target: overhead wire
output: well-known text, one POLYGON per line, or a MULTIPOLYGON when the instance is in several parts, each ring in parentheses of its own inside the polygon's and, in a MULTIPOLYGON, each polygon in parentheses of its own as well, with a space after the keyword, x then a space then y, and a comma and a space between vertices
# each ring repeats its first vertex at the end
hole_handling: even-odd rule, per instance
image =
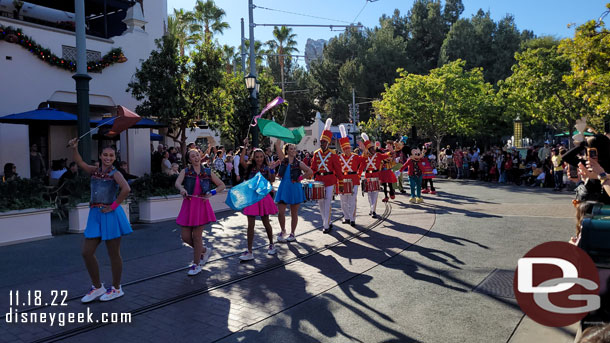
POLYGON ((351 24, 352 22, 328 18, 321 17, 305 14, 287 11, 283 10, 273 9, 265 7, 259 6, 257 4, 256 8, 272 11, 273 11, 290 14, 319 19, 344 23, 351 24))
POLYGON ((357 19, 363 11, 367 5, 369 1, 367 0, 365 0, 365 3, 361 10, 360 10, 354 19, 351 23, 357 22, 356 21, 357 19))

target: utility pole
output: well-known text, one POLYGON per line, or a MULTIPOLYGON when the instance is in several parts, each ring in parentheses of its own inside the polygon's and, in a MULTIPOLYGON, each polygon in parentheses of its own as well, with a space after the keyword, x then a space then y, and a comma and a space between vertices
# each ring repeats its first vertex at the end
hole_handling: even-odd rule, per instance
MULTIPOLYGON (((355 129, 356 126, 357 128, 357 115, 356 117, 357 110, 355 100, 355 90, 356 89, 352 88, 352 112, 353 110, 352 117, 352 121, 355 129)), ((356 144, 356 130, 353 131, 354 144, 356 144)))
POLYGON ((246 58, 247 54, 245 50, 245 35, 244 22, 244 18, 241 18, 241 43, 242 71, 242 72, 245 77, 246 63, 246 58))
MULTIPOLYGON (((76 32, 77 66, 77 71, 72 78, 76 80, 77 103, 77 116, 78 136, 80 137, 90 130, 89 109, 89 82, 91 78, 87 73, 86 45, 85 24, 85 7, 84 0, 74 0, 75 6, 76 32)), ((86 135, 80 139, 79 152, 85 162, 90 164, 91 158, 91 150, 92 142, 91 135, 86 135)))
MULTIPOLYGON (((249 0, 249 38, 250 44, 249 48, 250 52, 250 75, 256 78, 255 53, 255 47, 254 30, 255 24, 253 18, 253 11, 254 7, 253 0, 249 0)), ((253 118, 258 112, 258 100, 257 87, 254 87, 251 91, 252 113, 253 118)), ((253 139, 252 144, 254 148, 258 147, 259 139, 259 133, 258 126, 254 126, 252 130, 253 139)))

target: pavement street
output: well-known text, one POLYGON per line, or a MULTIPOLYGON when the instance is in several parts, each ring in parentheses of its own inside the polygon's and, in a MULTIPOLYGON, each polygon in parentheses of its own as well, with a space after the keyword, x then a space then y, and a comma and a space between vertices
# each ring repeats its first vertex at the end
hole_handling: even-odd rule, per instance
MULTIPOLYGON (((5 323, 5 316, 0 326, 0 342, 60 341, 65 342, 102 342, 114 338, 122 342, 164 342, 171 340, 186 342, 479 342, 572 342, 575 331, 574 327, 553 329, 543 327, 528 319, 519 308, 512 293, 512 276, 518 259, 534 246, 550 240, 566 241, 573 233, 575 220, 569 192, 555 193, 551 190, 465 181, 437 180, 438 195, 426 195, 424 205, 410 205, 407 196, 399 194, 387 207, 379 200, 377 212, 389 214, 387 218, 376 221, 369 217, 366 198, 358 196, 358 229, 335 221, 335 229, 331 235, 322 235, 317 206, 310 202, 301 208, 297 243, 279 244, 278 256, 266 256, 266 240, 262 224, 258 220, 255 237, 255 262, 239 263, 238 255, 245 249, 246 218, 241 213, 225 212, 219 215, 219 221, 205 231, 204 240, 216 250, 202 273, 188 278, 185 268, 190 260, 190 249, 181 245, 178 228, 173 221, 151 224, 136 224, 132 235, 124 238, 122 244, 124 263, 124 297, 111 302, 82 305, 78 300, 90 285, 80 254, 81 235, 63 235, 47 240, 0 247, 0 307, 7 310, 10 290, 41 290, 44 295, 56 290, 67 290, 71 300, 66 307, 43 307, 32 312, 105 312, 112 313, 133 312, 132 323, 88 327, 88 331, 81 330, 85 324, 68 324, 63 327, 35 324, 5 323), (73 337, 65 333, 73 329, 73 337)), ((109 284, 111 278, 106 251, 101 245, 97 255, 101 265, 102 277, 109 284)), ((340 219, 339 201, 334 201, 333 219, 340 219)), ((276 218, 271 218, 275 233, 279 232, 276 218)))

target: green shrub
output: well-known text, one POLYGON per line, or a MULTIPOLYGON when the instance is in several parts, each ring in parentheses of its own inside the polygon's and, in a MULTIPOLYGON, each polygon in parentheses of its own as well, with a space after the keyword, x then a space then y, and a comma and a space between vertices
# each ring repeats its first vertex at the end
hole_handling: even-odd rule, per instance
POLYGON ((133 197, 137 199, 143 199, 155 196, 165 196, 179 194, 179 190, 175 186, 175 182, 177 178, 177 174, 172 176, 162 173, 156 173, 151 175, 147 174, 135 180, 130 186, 133 197))
POLYGON ((18 179, 16 180, 0 183, 0 212, 3 212, 15 210, 21 210, 31 208, 46 208, 51 207, 51 203, 47 200, 44 199, 47 194, 47 190, 41 180, 37 179, 18 179))
POLYGON ((86 175, 80 175, 72 179, 67 179, 64 184, 59 191, 61 196, 68 196, 68 207, 74 207, 81 203, 88 203, 90 200, 90 176, 86 175))

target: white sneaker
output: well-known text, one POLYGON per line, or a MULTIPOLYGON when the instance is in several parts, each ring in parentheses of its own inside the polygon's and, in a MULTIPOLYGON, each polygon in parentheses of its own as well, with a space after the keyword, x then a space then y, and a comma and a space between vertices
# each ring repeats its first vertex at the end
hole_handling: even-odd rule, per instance
POLYGON ((100 301, 109 301, 124 296, 124 291, 123 293, 121 285, 117 291, 113 285, 111 288, 107 290, 107 292, 100 297, 100 301))
POLYGON ((208 261, 212 253, 212 248, 210 247, 206 247, 206 251, 203 254, 199 264, 200 266, 204 266, 208 261))
POLYGON ((243 261, 249 261, 254 259, 253 254, 250 252, 246 251, 240 255, 239 259, 243 261))
POLYGON ((287 241, 285 236, 281 233, 278 235, 276 240, 279 242, 285 242, 287 241))
POLYGON ((197 265, 193 263, 190 267, 187 273, 189 276, 193 276, 196 275, 202 271, 202 270, 201 266, 197 265))
POLYGON ((277 251, 276 250, 274 246, 274 244, 270 244, 268 248, 268 252, 266 252, 270 255, 275 255, 277 251))
POLYGON ((87 294, 81 298, 81 302, 84 303, 88 303, 93 301, 106 293, 106 290, 102 284, 100 288, 96 288, 95 286, 91 286, 91 288, 87 294))
POLYGON ((289 242, 293 242, 296 241, 296 238, 294 234, 290 234, 286 240, 289 242))

